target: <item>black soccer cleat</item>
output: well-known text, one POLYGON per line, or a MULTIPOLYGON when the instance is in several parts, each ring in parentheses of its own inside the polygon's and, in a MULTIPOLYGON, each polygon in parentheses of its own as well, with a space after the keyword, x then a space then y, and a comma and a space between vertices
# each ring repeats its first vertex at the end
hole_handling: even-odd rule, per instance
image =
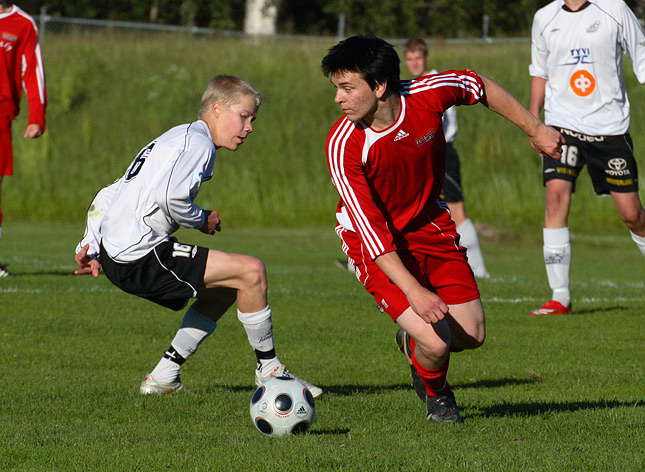
POLYGON ((400 350, 406 357, 410 366, 411 370, 412 384, 418 397, 425 403, 427 395, 425 386, 411 360, 412 352, 409 335, 400 327, 396 334, 395 340, 400 350))
POLYGON ((463 423, 463 420, 460 415, 457 407, 455 398, 452 392, 450 394, 436 397, 427 396, 426 402, 427 412, 427 420, 438 423, 463 423))

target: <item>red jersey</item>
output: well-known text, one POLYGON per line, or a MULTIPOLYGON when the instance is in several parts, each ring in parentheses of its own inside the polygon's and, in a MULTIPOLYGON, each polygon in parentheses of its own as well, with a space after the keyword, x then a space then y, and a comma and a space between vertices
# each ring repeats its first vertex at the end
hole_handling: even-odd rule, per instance
POLYGON ((37 27, 33 19, 21 9, 15 5, 7 12, 0 14, 0 108, 9 114, 11 120, 19 114, 19 107, 23 85, 27 93, 29 113, 29 124, 37 124, 45 129, 45 111, 47 100, 44 72, 38 39, 37 27))
POLYGON ((337 212, 338 221, 344 227, 359 234, 364 248, 364 257, 372 260, 382 254, 396 250, 395 241, 407 231, 434 218, 442 211, 439 201, 445 174, 446 148, 442 125, 442 113, 452 105, 474 105, 483 97, 483 84, 480 77, 472 70, 446 72, 403 82, 399 98, 400 108, 399 116, 390 127, 379 131, 374 130, 361 121, 351 122, 345 117, 340 118, 327 135, 326 150, 332 180, 340 196, 337 212))

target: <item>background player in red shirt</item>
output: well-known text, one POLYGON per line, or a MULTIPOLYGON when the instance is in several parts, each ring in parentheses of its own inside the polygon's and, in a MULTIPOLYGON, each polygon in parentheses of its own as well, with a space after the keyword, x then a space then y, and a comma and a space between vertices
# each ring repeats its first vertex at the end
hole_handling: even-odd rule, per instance
MULTIPOLYGON (((36 24, 30 16, 9 1, 4 0, 0 5, 0 172, 0 191, 3 176, 13 174, 13 158, 11 136, 11 121, 18 115, 23 83, 28 99, 29 117, 28 124, 23 135, 26 138, 37 138, 45 131, 45 110, 47 102, 44 73, 36 24)), ((11 274, 0 264, 0 277, 5 277, 11 274)), ((0 210, 0 237, 2 226, 2 214, 0 210)))
POLYGON ((373 36, 355 36, 342 41, 328 51, 322 62, 322 70, 336 88, 335 102, 339 104, 344 113, 328 134, 326 149, 332 180, 340 196, 337 212, 337 230, 349 259, 355 266, 357 276, 382 309, 403 329, 400 347, 409 354, 413 372, 423 383, 428 419, 435 422, 461 422, 454 395, 446 381, 449 352, 479 347, 485 339, 484 313, 477 286, 446 205, 439 198, 444 180, 446 151, 442 125, 442 113, 451 106, 481 103, 513 122, 527 134, 533 149, 556 158, 560 156, 562 137, 559 132, 543 124, 497 83, 472 71, 451 71, 434 76, 400 82, 399 56, 389 43, 373 36))

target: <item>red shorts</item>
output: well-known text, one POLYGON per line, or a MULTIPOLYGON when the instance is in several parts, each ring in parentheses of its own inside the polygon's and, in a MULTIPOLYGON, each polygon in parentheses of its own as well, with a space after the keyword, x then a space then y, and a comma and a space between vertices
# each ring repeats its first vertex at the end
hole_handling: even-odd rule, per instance
MULTIPOLYGON (((408 270, 413 274, 420 284, 440 296, 447 305, 454 305, 469 302, 481 297, 472 271, 468 263, 465 248, 460 246, 455 224, 448 211, 444 211, 430 223, 417 230, 405 234, 402 241, 397 244, 397 253, 408 270)), ((345 229, 338 224, 336 230, 342 241, 342 246, 348 257, 355 267, 357 277, 383 310, 395 321, 410 305, 405 295, 378 267, 365 251, 365 259, 362 243, 357 233, 345 229)))
POLYGON ((12 147, 11 124, 11 120, 8 115, 1 112, 2 107, 0 107, 0 176, 13 175, 13 158, 12 147))

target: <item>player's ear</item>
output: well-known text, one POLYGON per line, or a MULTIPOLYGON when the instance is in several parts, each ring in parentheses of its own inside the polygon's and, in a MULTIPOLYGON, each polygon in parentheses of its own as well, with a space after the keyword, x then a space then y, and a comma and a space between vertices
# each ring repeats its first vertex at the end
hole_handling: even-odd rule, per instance
POLYGON ((387 89, 387 81, 382 82, 384 83, 376 83, 376 86, 374 90, 378 99, 382 98, 385 93, 387 89))
POLYGON ((211 106, 211 111, 214 117, 219 118, 221 114, 223 108, 221 104, 217 102, 214 102, 211 106))

